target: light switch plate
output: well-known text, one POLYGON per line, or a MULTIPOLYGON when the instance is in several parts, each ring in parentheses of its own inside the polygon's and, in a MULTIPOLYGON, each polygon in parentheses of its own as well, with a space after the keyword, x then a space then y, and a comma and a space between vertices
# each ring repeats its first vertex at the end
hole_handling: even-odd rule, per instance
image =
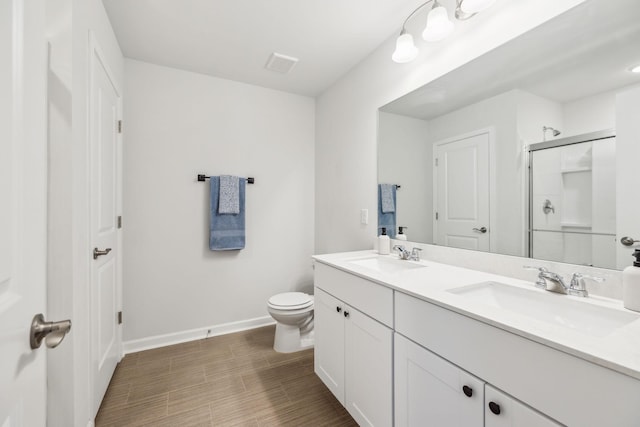
POLYGON ((366 225, 368 224, 368 209, 361 209, 360 216, 360 218, 361 224, 366 225))

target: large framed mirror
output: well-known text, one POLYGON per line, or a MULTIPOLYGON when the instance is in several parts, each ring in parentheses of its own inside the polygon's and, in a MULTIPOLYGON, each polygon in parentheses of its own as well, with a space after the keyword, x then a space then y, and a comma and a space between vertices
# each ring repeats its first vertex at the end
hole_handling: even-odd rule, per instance
POLYGON ((392 238, 400 225, 410 241, 619 269, 631 264, 633 246, 622 245, 640 238, 640 222, 633 219, 640 210, 640 192, 634 192, 633 170, 638 160, 630 158, 640 143, 640 74, 631 70, 640 64, 640 3, 635 0, 590 0, 500 47, 379 109, 378 134, 378 181, 381 186, 397 186, 393 222, 384 214, 386 225, 393 224, 392 238))

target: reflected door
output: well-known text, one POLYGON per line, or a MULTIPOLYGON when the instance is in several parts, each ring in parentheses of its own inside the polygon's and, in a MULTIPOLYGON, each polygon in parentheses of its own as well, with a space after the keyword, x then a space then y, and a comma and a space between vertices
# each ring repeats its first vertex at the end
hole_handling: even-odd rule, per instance
POLYGON ((452 141, 435 145, 434 194, 434 235, 436 244, 459 248, 490 251, 489 226, 490 213, 489 208, 489 133, 486 132, 452 141))

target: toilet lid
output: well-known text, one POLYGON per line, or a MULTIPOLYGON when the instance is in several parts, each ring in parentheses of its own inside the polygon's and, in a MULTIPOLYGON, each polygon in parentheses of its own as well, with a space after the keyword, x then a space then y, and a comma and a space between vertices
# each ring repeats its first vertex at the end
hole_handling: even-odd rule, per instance
POLYGON ((268 301, 270 305, 280 307, 287 309, 294 309, 307 307, 312 304, 312 299, 308 294, 300 292, 287 292, 272 296, 268 301))

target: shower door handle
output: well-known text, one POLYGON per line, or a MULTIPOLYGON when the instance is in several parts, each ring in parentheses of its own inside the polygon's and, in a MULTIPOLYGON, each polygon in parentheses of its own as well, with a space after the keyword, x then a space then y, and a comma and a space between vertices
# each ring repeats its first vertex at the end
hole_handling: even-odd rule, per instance
POLYGON ((484 227, 478 228, 473 228, 472 230, 476 232, 482 233, 483 234, 487 232, 488 231, 486 227, 482 226, 484 227))

